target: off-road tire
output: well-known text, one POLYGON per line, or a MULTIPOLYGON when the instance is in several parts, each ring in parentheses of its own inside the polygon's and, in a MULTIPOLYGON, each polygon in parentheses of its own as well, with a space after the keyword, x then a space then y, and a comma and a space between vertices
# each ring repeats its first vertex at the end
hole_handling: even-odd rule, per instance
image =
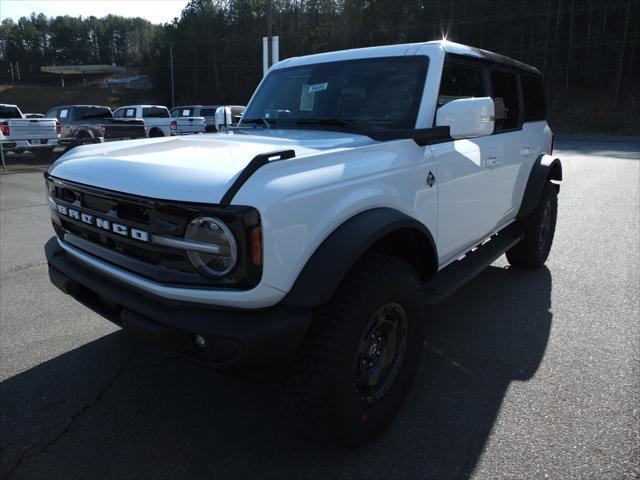
POLYGON ((505 253, 508 261, 514 267, 533 270, 541 267, 547 260, 553 241, 557 217, 558 199, 557 201, 558 189, 556 185, 547 180, 538 204, 531 214, 523 220, 524 238, 517 244, 505 253))
MULTIPOLYGON (((426 314, 420 280, 416 271, 404 261, 395 257, 379 254, 368 254, 355 265, 342 282, 329 304, 315 312, 311 327, 299 352, 280 382, 285 404, 294 423, 320 440, 332 440, 343 447, 354 448, 360 446, 381 430, 393 417, 401 406, 416 372, 423 345, 426 314), (380 318, 379 312, 383 311, 386 318, 389 307, 392 315, 406 313, 404 337, 395 336, 405 342, 404 349, 396 348, 393 352, 403 355, 383 379, 389 381, 375 394, 381 396, 374 401, 357 386, 363 372, 360 361, 364 352, 370 353, 368 349, 362 349, 362 341, 370 338, 367 329, 380 318)), ((387 348, 382 355, 383 360, 391 349, 387 348)))
POLYGON ((93 141, 93 137, 87 132, 82 131, 78 133, 75 140, 75 145, 73 146, 80 146, 94 143, 93 141))

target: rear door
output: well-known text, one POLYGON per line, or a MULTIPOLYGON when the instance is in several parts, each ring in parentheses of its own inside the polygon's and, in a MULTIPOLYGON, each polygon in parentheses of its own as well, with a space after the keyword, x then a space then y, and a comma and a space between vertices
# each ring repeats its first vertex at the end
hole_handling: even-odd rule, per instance
POLYGON ((520 82, 524 112, 522 156, 522 167, 516 180, 514 191, 515 202, 520 205, 532 166, 539 155, 551 153, 552 133, 546 121, 546 114, 544 94, 544 89, 541 76, 525 73, 521 73, 520 82))
POLYGON ((162 106, 151 106, 142 108, 141 116, 147 126, 147 136, 154 136, 156 131, 154 128, 159 128, 164 136, 168 136, 171 135, 171 126, 172 118, 167 108, 162 106))
POLYGON ((495 213, 496 227, 508 221, 516 215, 520 205, 520 198, 516 191, 516 182, 522 173, 529 171, 531 157, 534 153, 527 141, 523 129, 523 111, 521 104, 519 85, 519 74, 511 70, 492 67, 491 72, 491 78, 492 98, 505 105, 503 118, 496 118, 493 137, 498 154, 496 158, 491 161, 489 166, 494 172, 494 194, 491 199, 492 203, 492 209, 495 213))
POLYGON ((215 117, 216 105, 211 107, 204 107, 198 112, 198 116, 201 116, 205 118, 205 127, 206 131, 216 131, 215 122, 215 117))

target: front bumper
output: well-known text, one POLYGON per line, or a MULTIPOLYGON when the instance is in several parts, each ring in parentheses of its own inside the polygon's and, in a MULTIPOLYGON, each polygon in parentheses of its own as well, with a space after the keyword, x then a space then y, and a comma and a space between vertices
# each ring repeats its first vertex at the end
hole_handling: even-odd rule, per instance
POLYGON ((54 236, 44 245, 49 268, 49 275, 53 284, 65 293, 69 294, 88 307, 137 336, 164 349, 221 371, 249 378, 268 379, 276 377, 290 363, 302 342, 311 321, 311 311, 279 306, 256 310, 223 309, 207 305, 168 299, 139 290, 107 276, 76 260, 61 247, 54 236), (193 341, 194 335, 202 335, 206 341, 206 348, 198 348, 193 341))

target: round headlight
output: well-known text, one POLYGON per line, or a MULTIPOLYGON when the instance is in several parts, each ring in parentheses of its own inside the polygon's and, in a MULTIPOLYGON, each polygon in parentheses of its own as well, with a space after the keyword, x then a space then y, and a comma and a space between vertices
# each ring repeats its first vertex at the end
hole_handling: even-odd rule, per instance
POLYGON ((237 247, 235 239, 231 231, 221 220, 211 217, 200 217, 191 221, 186 230, 185 239, 194 242, 194 250, 187 249, 187 254, 189 259, 198 272, 206 276, 219 278, 227 274, 235 267, 237 260, 237 247))

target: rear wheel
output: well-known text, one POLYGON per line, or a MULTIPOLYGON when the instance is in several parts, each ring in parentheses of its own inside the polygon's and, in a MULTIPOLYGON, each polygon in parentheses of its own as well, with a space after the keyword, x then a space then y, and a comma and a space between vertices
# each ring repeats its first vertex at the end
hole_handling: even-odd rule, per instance
POLYGON ((558 203, 557 199, 558 189, 556 185, 547 180, 538 204, 531 214, 524 221, 524 239, 505 253, 510 264, 518 268, 531 269, 540 268, 547 260, 553 241, 556 223, 558 203))
POLYGON ((425 309, 418 275, 406 262, 394 257, 374 253, 361 259, 346 277, 329 304, 318 311, 303 345, 281 382, 286 404, 295 422, 314 434, 320 433, 345 447, 356 447, 364 443, 382 429, 393 417, 403 402, 416 371, 421 352, 424 333, 425 309))
POLYGON ((162 131, 158 129, 152 129, 150 132, 149 137, 151 138, 164 137, 164 135, 162 131))
POLYGON ((76 138, 76 145, 84 145, 86 144, 93 143, 93 138, 89 133, 85 132, 79 132, 76 138))

